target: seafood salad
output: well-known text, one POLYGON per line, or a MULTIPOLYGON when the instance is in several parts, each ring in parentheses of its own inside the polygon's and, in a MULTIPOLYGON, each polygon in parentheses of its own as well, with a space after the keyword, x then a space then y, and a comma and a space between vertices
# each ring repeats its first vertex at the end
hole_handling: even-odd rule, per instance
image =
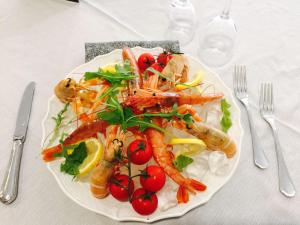
POLYGON ((55 95, 64 107, 52 117, 54 124, 54 129, 46 138, 42 152, 42 157, 45 162, 59 160, 61 172, 73 177, 74 182, 89 182, 91 195, 100 200, 112 196, 117 201, 128 202, 139 215, 149 215, 155 212, 160 204, 165 203, 161 209, 165 210, 178 204, 187 204, 191 195, 200 195, 209 188, 204 182, 194 176, 193 164, 201 164, 200 158, 208 152, 218 155, 213 160, 218 163, 224 159, 231 159, 236 154, 236 144, 227 132, 232 124, 230 116, 230 105, 226 100, 223 93, 215 91, 211 84, 205 85, 205 74, 201 71, 191 76, 188 58, 182 53, 164 51, 157 55, 153 55, 147 52, 136 56, 132 53, 131 48, 123 48, 120 62, 99 67, 98 71, 84 72, 80 81, 69 78, 59 81, 54 89, 55 95), (217 123, 210 123, 208 113, 211 109, 217 112, 217 123), (167 198, 164 189, 168 189, 167 198), (171 205, 165 202, 173 202, 171 205))

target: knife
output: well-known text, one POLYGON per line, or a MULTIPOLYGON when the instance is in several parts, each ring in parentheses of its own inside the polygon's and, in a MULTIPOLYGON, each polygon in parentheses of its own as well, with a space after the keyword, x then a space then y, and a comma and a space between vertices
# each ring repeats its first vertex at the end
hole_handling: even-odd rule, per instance
POLYGON ((32 103, 34 94, 35 86, 35 82, 30 82, 27 86, 24 92, 19 108, 17 120, 15 129, 13 137, 13 142, 12 149, 9 162, 3 182, 0 191, 0 201, 5 204, 9 204, 13 202, 16 198, 18 193, 18 187, 19 173, 23 147, 26 137, 27 130, 30 117, 32 103))

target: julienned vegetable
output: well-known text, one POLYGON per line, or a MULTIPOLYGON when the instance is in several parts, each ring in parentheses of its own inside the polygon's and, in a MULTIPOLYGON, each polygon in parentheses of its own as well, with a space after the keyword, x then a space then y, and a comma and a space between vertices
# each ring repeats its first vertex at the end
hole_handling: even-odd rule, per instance
MULTIPOLYGON (((69 103, 74 113, 77 127, 59 144, 43 151, 43 157, 47 162, 59 157, 66 158, 61 167, 62 171, 74 176, 78 174, 78 166, 88 158, 85 143, 86 139, 98 137, 104 141, 104 151, 102 160, 95 166, 89 176, 90 186, 93 196, 100 199, 110 194, 120 201, 129 201, 136 212, 146 216, 157 209, 157 197, 155 192, 163 191, 167 176, 179 186, 176 196, 178 203, 188 203, 189 192, 195 194, 206 190, 206 185, 197 180, 185 176, 180 172, 194 161, 186 154, 179 154, 175 159, 172 149, 172 145, 166 143, 166 135, 175 137, 173 127, 196 137, 192 142, 198 146, 207 146, 207 150, 219 150, 225 152, 228 157, 232 157, 236 150, 236 146, 230 137, 222 131, 208 125, 200 117, 193 106, 214 102, 223 98, 223 93, 205 94, 199 94, 182 90, 200 84, 201 77, 199 75, 194 83, 188 83, 189 71, 188 59, 182 54, 177 54, 170 52, 160 54, 158 58, 149 54, 142 56, 139 64, 129 48, 124 48, 122 52, 123 63, 119 63, 109 69, 101 68, 95 72, 86 72, 80 81, 69 78, 58 83, 55 94, 61 101, 69 103), (138 173, 133 173, 134 164, 144 165, 138 173), (143 188, 134 191, 134 187, 139 180, 143 188), (153 165, 148 165, 151 156, 154 160, 153 165), (135 140, 129 146, 127 138, 135 140)), ((228 117, 228 106, 223 104, 223 114, 228 117)))

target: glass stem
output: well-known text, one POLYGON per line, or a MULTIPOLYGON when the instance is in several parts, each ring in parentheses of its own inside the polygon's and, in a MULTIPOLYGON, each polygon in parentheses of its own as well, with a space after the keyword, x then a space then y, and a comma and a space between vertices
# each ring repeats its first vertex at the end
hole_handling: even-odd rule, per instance
POLYGON ((225 5, 222 12, 221 17, 225 19, 228 19, 229 17, 231 4, 232 2, 232 0, 225 0, 225 5))

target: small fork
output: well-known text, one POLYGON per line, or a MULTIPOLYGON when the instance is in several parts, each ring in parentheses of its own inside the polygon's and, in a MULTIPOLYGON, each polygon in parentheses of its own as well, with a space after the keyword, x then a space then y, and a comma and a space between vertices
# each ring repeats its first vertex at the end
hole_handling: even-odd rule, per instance
POLYGON ((235 66, 234 70, 233 79, 233 83, 235 95, 244 106, 247 112, 250 130, 252 138, 252 143, 253 153, 254 163, 257 167, 261 169, 265 169, 267 168, 269 164, 264 152, 262 148, 255 130, 253 123, 252 115, 250 111, 249 104, 247 89, 246 68, 245 66, 235 66))
POLYGON ((275 124, 274 110, 273 91, 273 85, 270 83, 263 83, 261 84, 260 93, 260 100, 259 104, 260 110, 261 115, 265 121, 269 124, 272 130, 273 135, 275 143, 276 149, 277 162, 278 166, 279 186, 280 192, 284 195, 288 197, 294 197, 296 193, 296 191, 289 174, 283 156, 278 134, 276 125, 275 124))

